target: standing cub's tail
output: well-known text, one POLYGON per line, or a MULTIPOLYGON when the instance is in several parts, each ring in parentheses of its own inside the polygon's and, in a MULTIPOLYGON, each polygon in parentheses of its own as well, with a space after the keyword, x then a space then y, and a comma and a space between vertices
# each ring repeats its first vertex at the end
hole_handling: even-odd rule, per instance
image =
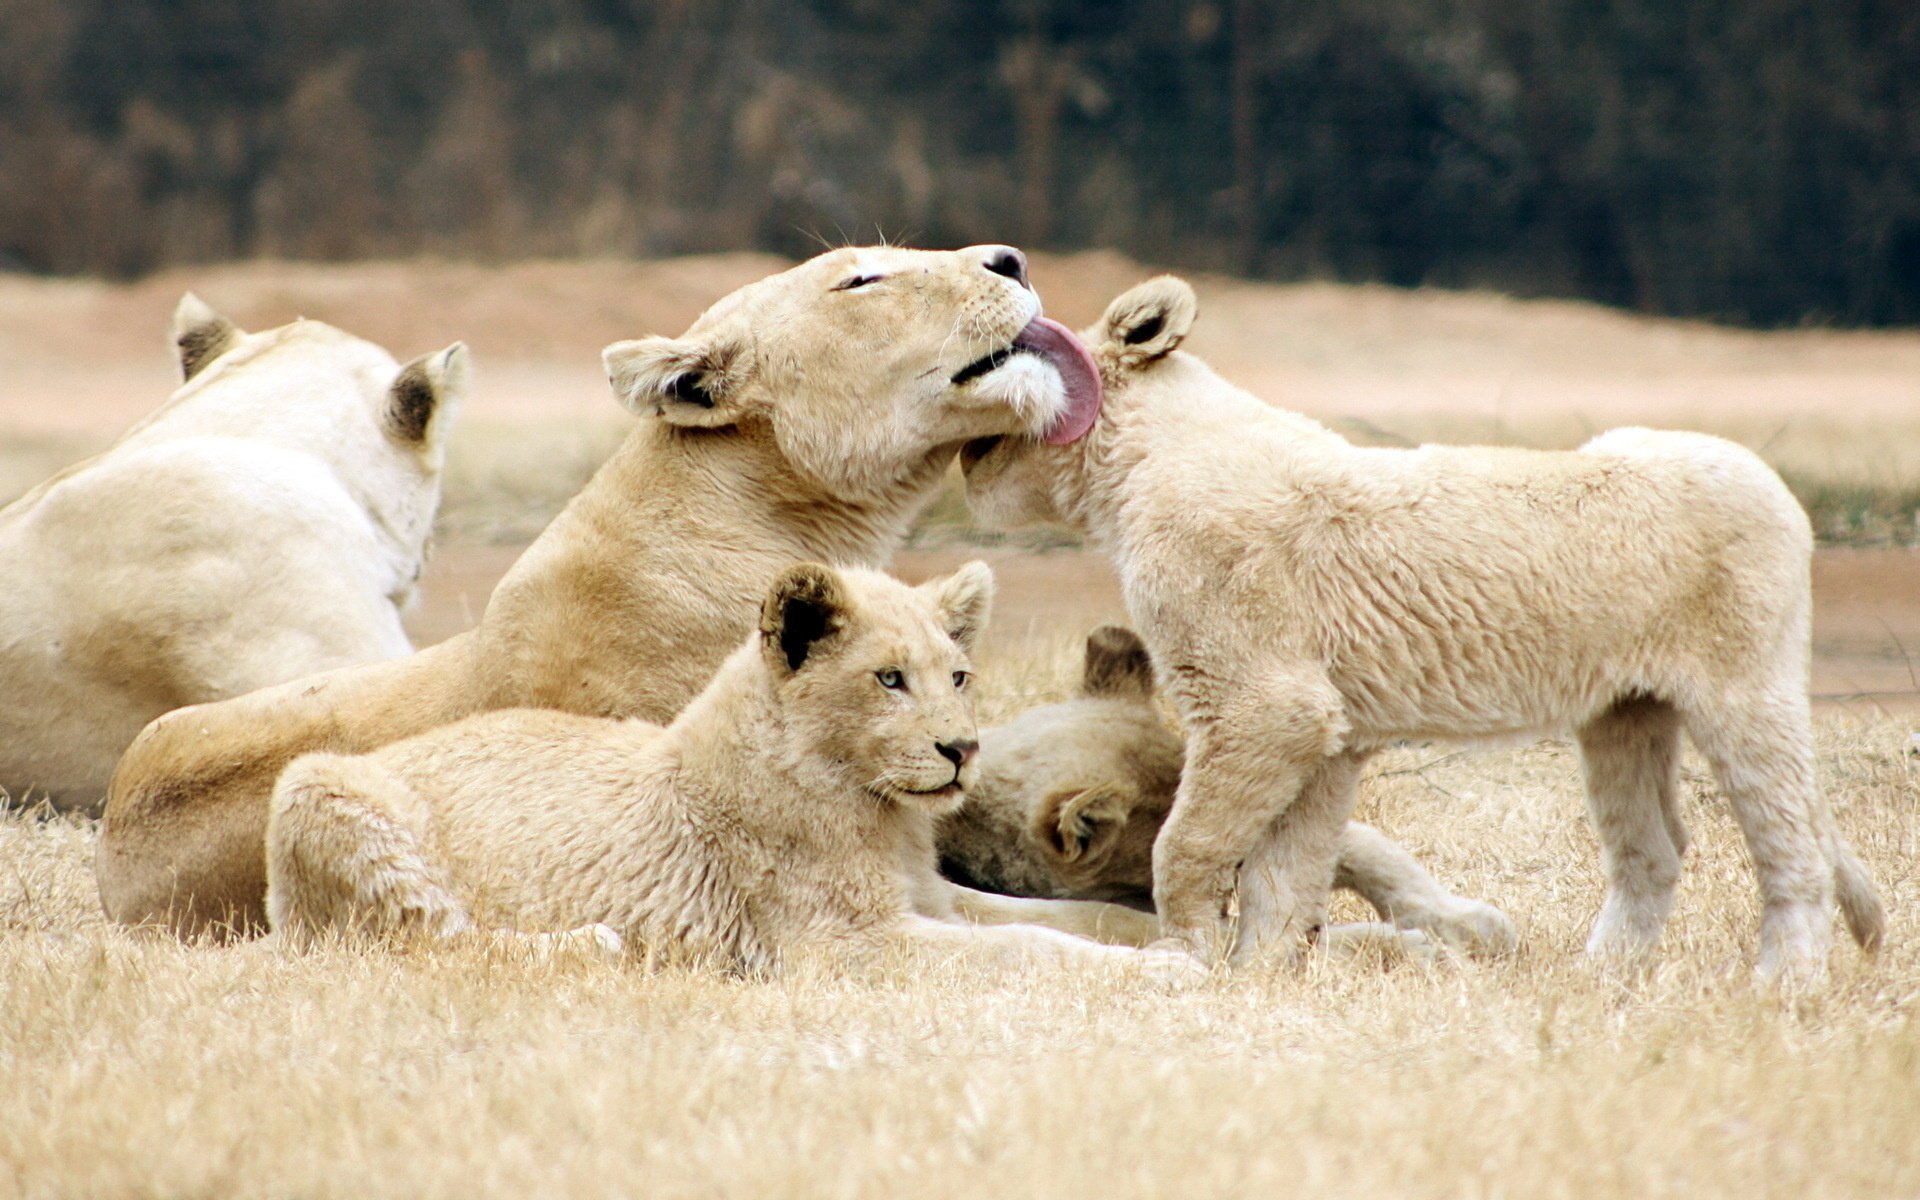
POLYGON ((1865 868, 1846 841, 1836 833, 1832 837, 1832 850, 1837 898, 1852 936, 1861 947, 1870 952, 1877 952, 1884 944, 1886 932, 1886 915, 1876 888, 1865 868))
POLYGON ((415 930, 435 935, 453 934, 472 927, 466 908, 445 884, 443 871, 431 850, 430 809, 406 781, 367 757, 314 753, 291 762, 274 788, 267 824, 267 913, 272 927, 300 939, 325 930, 383 933, 415 930))

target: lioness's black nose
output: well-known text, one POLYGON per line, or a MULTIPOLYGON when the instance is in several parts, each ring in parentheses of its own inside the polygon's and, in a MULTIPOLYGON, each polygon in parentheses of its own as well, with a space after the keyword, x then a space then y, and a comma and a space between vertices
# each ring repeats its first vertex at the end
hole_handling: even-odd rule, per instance
POLYGON ((977 740, 967 739, 950 742, 937 743, 936 748, 939 753, 957 768, 963 765, 974 756, 978 748, 977 740))
POLYGON ((1013 280, 1023 287, 1030 287, 1025 256, 1022 252, 1012 247, 1001 246, 989 249, 984 265, 991 272, 1013 280))

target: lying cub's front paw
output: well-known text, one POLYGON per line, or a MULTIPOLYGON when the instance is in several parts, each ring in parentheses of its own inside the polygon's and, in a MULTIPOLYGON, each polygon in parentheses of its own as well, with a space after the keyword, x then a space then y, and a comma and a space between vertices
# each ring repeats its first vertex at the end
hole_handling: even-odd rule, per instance
POLYGON ((1447 911, 1421 927, 1451 948, 1473 956, 1495 957, 1513 954, 1520 944, 1516 925, 1502 910, 1483 902, 1461 899, 1450 905, 1447 911))
POLYGON ((1148 980, 1159 985, 1178 988, 1192 986, 1205 981, 1211 974, 1207 966, 1173 939, 1162 939, 1148 947, 1134 952, 1129 957, 1131 967, 1148 980))

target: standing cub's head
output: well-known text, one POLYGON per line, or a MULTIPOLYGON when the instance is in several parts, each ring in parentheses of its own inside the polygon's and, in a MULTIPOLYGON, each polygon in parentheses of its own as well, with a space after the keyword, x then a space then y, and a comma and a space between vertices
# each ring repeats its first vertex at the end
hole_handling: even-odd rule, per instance
POLYGON ((740 289, 716 303, 679 338, 652 337, 609 345, 603 357, 616 396, 634 412, 685 427, 721 428, 766 422, 795 469, 846 496, 861 498, 884 492, 918 473, 937 473, 960 442, 997 434, 1071 439, 1084 433, 1098 411, 1101 384, 1093 359, 1071 331, 1043 317, 1020 251, 1004 246, 978 246, 946 253, 874 246, 836 250, 740 289))
POLYGON ((1155 707, 1151 658, 1137 635, 1123 627, 1103 626, 1088 636, 1081 682, 1074 699, 1024 712, 1009 723, 982 732, 981 778, 962 810, 942 823, 938 839, 943 871, 965 883, 1012 894, 1085 898, 1151 904, 1153 842, 1172 804, 1183 762, 1183 741, 1155 707))
MULTIPOLYGON (((1193 290, 1183 279, 1162 275, 1135 286, 1112 301, 1100 321, 1084 333, 1101 375, 1105 391, 1123 403, 1128 390, 1151 385, 1179 356, 1174 354, 1191 330, 1199 306, 1193 290)), ((1085 448, 1056 446, 1027 436, 987 436, 969 441, 960 452, 969 507, 977 519, 992 527, 1007 528, 1066 519, 1067 499, 1060 490, 1071 485, 1075 473, 1066 469, 1085 448)))
POLYGON ((783 570, 762 605, 757 650, 770 677, 790 752, 827 767, 844 784, 888 801, 939 814, 961 803, 977 772, 977 739, 968 654, 987 621, 994 585, 986 564, 973 561, 951 575, 913 588, 880 573, 803 563, 783 570))

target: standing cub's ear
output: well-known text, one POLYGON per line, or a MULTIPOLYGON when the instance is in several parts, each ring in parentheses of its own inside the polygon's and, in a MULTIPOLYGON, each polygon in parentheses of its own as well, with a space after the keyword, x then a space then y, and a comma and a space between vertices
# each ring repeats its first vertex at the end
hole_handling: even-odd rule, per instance
POLYGON ((1101 320, 1098 339, 1102 353, 1112 361, 1135 367, 1166 355, 1178 347, 1190 331, 1198 311, 1197 299, 1190 284, 1175 276, 1163 275, 1134 286, 1111 302, 1101 320))
POLYGON ((616 399, 635 415, 660 417, 676 425, 710 428, 736 424, 746 412, 739 394, 739 345, 729 340, 649 338, 612 343, 603 352, 603 362, 616 399))
POLYGON ((786 678, 801 669, 817 651, 829 645, 844 629, 850 616, 851 601, 841 576, 830 567, 815 563, 798 563, 784 569, 775 581, 762 606, 759 625, 763 655, 776 678, 786 678))
POLYGON ((982 561, 975 560, 965 564, 949 576, 922 584, 919 590, 931 592, 939 608, 943 626, 950 637, 965 651, 971 653, 989 618, 995 585, 991 568, 982 561))
POLYGON ((1102 697, 1147 699, 1152 696, 1154 683, 1152 662, 1145 644, 1132 630, 1117 625, 1102 625, 1088 635, 1080 694, 1085 697, 1102 697))
POLYGON ((237 343, 243 333, 233 322, 216 312, 190 291, 184 293, 177 305, 172 320, 171 335, 181 368, 183 382, 190 380, 216 358, 237 343))
POLYGON ((397 441, 420 448, 439 446, 452 413, 465 398, 470 381, 470 354, 464 342, 456 342, 442 351, 417 358, 403 366, 388 389, 386 419, 389 431, 397 441))

